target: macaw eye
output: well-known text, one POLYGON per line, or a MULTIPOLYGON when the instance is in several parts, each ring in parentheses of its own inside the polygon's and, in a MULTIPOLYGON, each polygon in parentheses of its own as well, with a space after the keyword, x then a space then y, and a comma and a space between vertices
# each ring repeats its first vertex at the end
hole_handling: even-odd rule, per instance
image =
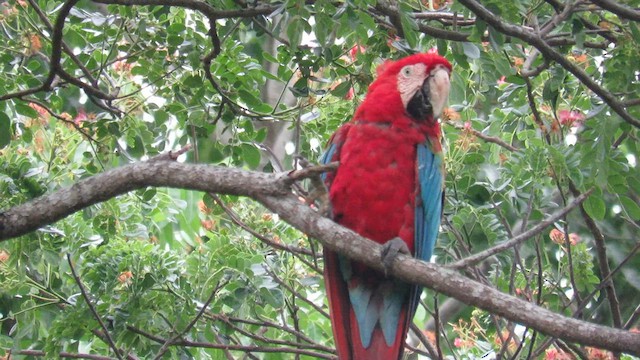
POLYGON ((401 72, 403 76, 407 77, 411 76, 413 70, 412 66, 408 65, 401 69, 401 72))

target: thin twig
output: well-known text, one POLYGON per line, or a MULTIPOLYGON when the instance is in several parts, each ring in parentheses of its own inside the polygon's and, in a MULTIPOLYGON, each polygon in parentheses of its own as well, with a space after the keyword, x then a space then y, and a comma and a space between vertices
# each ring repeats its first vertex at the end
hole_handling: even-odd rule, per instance
POLYGON ((538 225, 516 236, 509 240, 499 244, 493 247, 447 265, 447 267, 454 269, 462 269, 478 263, 487 258, 519 244, 528 239, 538 234, 578 206, 592 193, 593 188, 577 197, 568 205, 561 210, 553 214, 545 220, 541 221, 538 225))
POLYGON ((203 315, 209 305, 213 300, 215 296, 221 288, 225 286, 229 281, 227 280, 217 284, 210 294, 208 298, 202 306, 196 315, 184 329, 180 332, 176 334, 165 342, 158 351, 158 352, 154 358, 156 360, 160 360, 169 348, 169 346, 173 345, 175 341, 184 336, 196 323, 203 315))
POLYGON ((123 360, 122 356, 110 334, 106 326, 101 317, 97 312, 91 301, 81 280, 77 274, 69 253, 66 254, 67 260, 69 265, 74 279, 78 286, 85 301, 94 317, 98 322, 103 331, 109 346, 115 353, 118 359, 123 360))

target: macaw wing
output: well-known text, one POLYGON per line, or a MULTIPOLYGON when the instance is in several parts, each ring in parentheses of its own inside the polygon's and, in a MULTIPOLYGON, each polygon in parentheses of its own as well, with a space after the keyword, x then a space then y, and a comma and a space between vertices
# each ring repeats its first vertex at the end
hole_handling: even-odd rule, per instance
MULTIPOLYGON (((320 162, 323 164, 327 164, 334 161, 340 161, 340 157, 341 151, 342 146, 346 140, 348 133, 351 128, 352 124, 350 123, 346 123, 339 128, 332 136, 329 141, 326 149, 322 156, 321 155, 320 162)), ((321 177, 325 183, 327 189, 330 189, 332 181, 335 176, 335 172, 331 172, 329 173, 324 173, 321 177)))
MULTIPOLYGON (((427 143, 417 145, 417 175, 419 188, 417 192, 414 229, 415 252, 414 257, 425 261, 430 261, 437 238, 441 221, 443 204, 443 194, 444 174, 442 153, 433 151, 434 146, 427 141, 427 143)), ((415 287, 412 292, 410 308, 414 314, 417 307, 422 289, 421 287, 415 287)))

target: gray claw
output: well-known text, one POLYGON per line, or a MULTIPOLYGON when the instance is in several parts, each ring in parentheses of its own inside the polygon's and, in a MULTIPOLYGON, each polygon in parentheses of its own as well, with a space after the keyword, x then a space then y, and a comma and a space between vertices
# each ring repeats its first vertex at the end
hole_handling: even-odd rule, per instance
POLYGON ((385 277, 386 275, 387 277, 395 259, 399 253, 410 255, 410 251, 406 243, 399 237, 396 237, 383 244, 383 247, 381 251, 381 258, 383 265, 385 277))

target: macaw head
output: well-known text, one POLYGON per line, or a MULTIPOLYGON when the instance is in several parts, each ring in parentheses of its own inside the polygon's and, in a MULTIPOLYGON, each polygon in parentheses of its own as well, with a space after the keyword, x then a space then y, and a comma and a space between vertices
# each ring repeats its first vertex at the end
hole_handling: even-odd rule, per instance
POLYGON ((448 97, 450 85, 451 64, 444 58, 436 54, 428 53, 421 53, 406 57, 396 61, 387 61, 378 67, 378 77, 370 86, 366 97, 356 113, 355 119, 359 120, 380 121, 390 121, 399 118, 408 118, 413 121, 419 123, 435 124, 437 119, 441 115, 448 97))

